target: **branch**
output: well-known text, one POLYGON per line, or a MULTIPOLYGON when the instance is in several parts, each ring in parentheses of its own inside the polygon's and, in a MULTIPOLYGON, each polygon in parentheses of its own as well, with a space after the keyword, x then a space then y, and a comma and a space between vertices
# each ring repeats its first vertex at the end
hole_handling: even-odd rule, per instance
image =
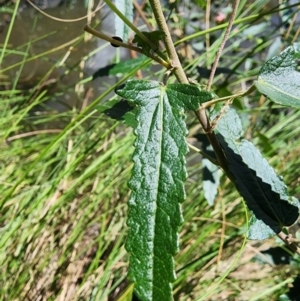
POLYGON ((165 34, 164 41, 166 48, 167 53, 170 59, 171 66, 174 68, 174 73, 176 77, 179 82, 188 84, 189 82, 187 77, 186 76, 178 57, 174 44, 172 40, 171 35, 164 17, 161 6, 160 1, 161 0, 149 0, 151 6, 157 23, 160 30, 164 32, 165 34))
MULTIPOLYGON (((174 69, 174 73, 177 79, 181 83, 189 83, 178 57, 175 47, 173 42, 166 22, 162 10, 161 5, 159 0, 149 0, 151 6, 157 23, 160 30, 165 33, 164 43, 165 43, 167 53, 170 59, 171 64, 174 69)), ((228 170, 224 154, 215 135, 211 130, 211 126, 210 121, 205 108, 199 108, 195 113, 211 144, 214 150, 216 155, 219 162, 220 167, 223 168, 226 174, 230 175, 230 172, 228 170)))
POLYGON ((85 31, 110 43, 122 47, 138 52, 145 55, 149 57, 163 66, 168 69, 171 67, 170 64, 161 58, 150 53, 149 54, 145 54, 143 50, 143 49, 127 43, 122 42, 106 35, 100 32, 95 30, 88 25, 85 25, 84 28, 85 31))
POLYGON ((285 233, 281 232, 280 231, 277 235, 292 251, 300 255, 300 248, 297 244, 298 240, 294 239, 291 234, 287 235, 285 233))
MULTIPOLYGON (((126 18, 114 4, 114 3, 111 2, 111 0, 104 0, 104 1, 115 14, 133 31, 146 43, 150 46, 153 51, 156 52, 157 50, 157 46, 145 35, 135 26, 126 18)), ((158 54, 165 60, 167 60, 167 59, 163 53, 159 51, 158 50, 158 54)))

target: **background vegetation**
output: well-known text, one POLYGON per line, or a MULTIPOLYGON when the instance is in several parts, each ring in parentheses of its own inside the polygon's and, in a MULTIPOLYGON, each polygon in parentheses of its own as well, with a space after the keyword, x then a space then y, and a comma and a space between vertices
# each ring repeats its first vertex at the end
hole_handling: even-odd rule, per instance
MULTIPOLYGON (((2 21, 4 39, 1 43, 0 70, 0 138, 0 300, 115 300, 128 285, 126 278, 128 256, 125 251, 127 201, 129 194, 126 182, 130 176, 133 133, 119 121, 113 121, 99 111, 102 103, 116 98, 112 92, 121 80, 134 75, 141 77, 162 77, 163 73, 155 65, 139 64, 120 76, 104 77, 103 68, 92 76, 83 67, 91 56, 115 50, 107 43, 69 63, 76 49, 88 47, 87 37, 82 30, 66 44, 54 44, 47 51, 31 53, 31 46, 41 41, 47 42, 49 35, 32 37, 16 48, 9 43, 15 24, 20 0, 1 7, 1 16, 8 15, 11 22, 2 21), (36 61, 41 64, 49 63, 45 72, 26 81, 21 73, 27 64, 36 61), (72 102, 59 104, 60 95, 70 95, 72 102), (100 76, 101 92, 92 85, 100 76), (72 72, 78 74, 78 80, 69 79, 72 72), (56 61, 50 54, 57 53, 56 61)), ((222 176, 218 195, 213 206, 209 206, 204 197, 202 186, 201 157, 191 151, 187 159, 189 177, 186 184, 187 198, 183 205, 184 223, 181 233, 181 249, 176 258, 177 276, 174 291, 174 300, 275 300, 299 300, 299 258, 293 256, 274 238, 263 242, 246 241, 247 211, 229 180, 222 176)), ((236 24, 219 66, 217 80, 213 89, 221 97, 246 88, 255 79, 262 62, 293 42, 299 40, 299 24, 297 20, 297 10, 265 1, 242 1, 238 17, 241 21, 236 24)), ((236 100, 234 104, 243 118, 247 138, 255 143, 288 185, 291 195, 299 195, 299 162, 300 158, 299 129, 300 111, 277 106, 255 93, 247 98, 236 100)), ((221 7, 216 3, 202 7, 203 1, 166 3, 166 14, 183 63, 190 77, 205 84, 205 71, 209 70, 221 39, 222 24, 231 8, 225 0, 221 7), (197 35, 200 29, 208 34, 197 35)), ((135 4, 141 9, 135 19, 143 30, 151 30, 154 25, 150 9, 146 3, 135 4)), ((198 146, 199 125, 191 114, 187 119, 190 132, 187 141, 198 146)), ((43 25, 37 12, 31 30, 43 25)), ((118 51, 109 63, 118 63, 121 55, 118 51)), ((100 22, 104 16, 95 15, 92 24, 100 22)), ((87 12, 95 9, 89 1, 87 12)), ((75 0, 68 5, 77 5, 75 0)), ((72 22, 68 28, 72 32, 72 22)))

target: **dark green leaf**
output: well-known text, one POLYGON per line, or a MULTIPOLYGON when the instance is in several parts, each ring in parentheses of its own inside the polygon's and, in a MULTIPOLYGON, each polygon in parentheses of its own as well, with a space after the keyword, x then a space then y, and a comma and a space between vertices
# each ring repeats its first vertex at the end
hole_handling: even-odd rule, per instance
POLYGON ((138 67, 143 65, 149 59, 142 55, 138 57, 133 59, 129 59, 124 61, 119 62, 118 64, 114 64, 109 70, 109 75, 113 75, 124 74, 131 72, 134 69, 138 67))
POLYGON ((117 64, 111 64, 101 68, 96 71, 93 75, 93 80, 99 77, 114 75, 125 74, 130 72, 134 69, 140 66, 142 69, 143 65, 149 60, 144 56, 142 55, 138 57, 133 59, 129 59, 124 61, 122 61, 117 64))
POLYGON ((105 114, 111 118, 117 120, 121 120, 127 125, 133 128, 134 128, 138 125, 137 124, 135 116, 135 112, 136 108, 128 103, 127 100, 121 99, 123 100, 113 99, 115 100, 108 101, 98 106, 97 108, 100 112, 105 114))
POLYGON ((199 104, 212 100, 215 96, 215 94, 202 89, 198 86, 196 85, 182 84, 169 84, 167 87, 167 92, 168 96, 172 99, 176 99, 180 100, 181 104, 185 110, 196 110, 199 108, 199 104))
MULTIPOLYGON (((137 117, 138 125, 135 131, 136 136, 135 149, 133 156, 134 165, 129 185, 132 191, 129 203, 129 210, 127 223, 129 227, 129 232, 126 247, 130 255, 129 277, 135 284, 135 290, 141 300, 172 300, 172 289, 171 284, 175 279, 173 256, 178 252, 178 231, 182 221, 182 217, 180 203, 185 199, 185 193, 183 183, 186 179, 185 156, 188 150, 185 139, 187 133, 184 111, 186 109, 198 107, 204 94, 199 88, 186 85, 172 85, 165 87, 155 81, 130 80, 124 85, 116 89, 116 93, 137 106, 137 117), (194 96, 191 91, 198 93, 194 96)), ((211 94, 207 93, 207 99, 211 99, 211 94)))
POLYGON ((280 176, 277 176, 274 170, 262 156, 257 148, 250 142, 244 139, 240 140, 242 133, 241 123, 237 114, 233 109, 228 109, 225 115, 219 121, 217 128, 218 132, 217 136, 225 154, 230 172, 234 178, 236 187, 245 200, 246 204, 255 215, 258 220, 262 220, 267 225, 276 233, 280 232, 284 226, 290 226, 296 221, 299 215, 299 210, 297 205, 291 203, 287 191, 286 187, 280 176))
POLYGON ((300 74, 299 70, 300 52, 300 43, 295 43, 294 45, 287 48, 283 52, 269 60, 264 64, 259 73, 257 81, 255 81, 255 85, 260 92, 276 103, 297 108, 300 108, 300 74))
POLYGON ((118 102, 110 108, 103 111, 103 113, 115 120, 122 120, 125 114, 133 109, 133 107, 129 105, 129 104, 126 100, 122 99, 122 100, 118 102))
POLYGON ((141 38, 141 37, 136 34, 132 42, 135 43, 137 43, 137 46, 143 49, 145 54, 149 54, 152 51, 156 51, 159 47, 159 41, 163 39, 165 35, 166 34, 162 31, 156 31, 148 32, 142 31, 143 34, 155 45, 155 49, 151 48, 151 46, 147 44, 148 43, 141 38))
POLYGON ((93 80, 99 77, 107 76, 110 75, 111 70, 117 65, 115 64, 111 64, 109 65, 108 65, 97 70, 93 75, 93 80))

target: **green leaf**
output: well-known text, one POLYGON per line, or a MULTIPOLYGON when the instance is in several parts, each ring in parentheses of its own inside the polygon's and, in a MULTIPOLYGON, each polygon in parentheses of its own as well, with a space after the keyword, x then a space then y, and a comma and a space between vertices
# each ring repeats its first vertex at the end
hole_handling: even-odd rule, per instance
POLYGON ((141 55, 138 57, 133 59, 129 59, 122 61, 112 67, 109 71, 109 75, 113 75, 124 74, 131 72, 134 69, 140 66, 142 67, 144 63, 148 61, 148 58, 143 55, 141 55))
MULTIPOLYGON (((115 4, 116 6, 123 15, 131 22, 133 21, 133 1, 131 0, 115 0, 115 4)), ((122 40, 126 41, 128 40, 129 32, 129 28, 115 13, 115 20, 116 36, 120 37, 122 40)))
POLYGON ((127 125, 133 128, 137 127, 137 122, 135 116, 135 112, 136 108, 128 103, 127 101, 123 99, 119 100, 117 99, 113 99, 97 106, 97 108, 100 112, 105 114, 111 118, 116 120, 120 120, 124 122, 127 125))
POLYGON ((206 90, 202 90, 200 86, 196 85, 182 84, 169 84, 167 87, 167 92, 168 96, 172 99, 178 99, 180 102, 182 107, 186 110, 196 110, 198 109, 200 104, 211 100, 217 96, 215 94, 211 92, 207 92, 206 90))
POLYGON ((274 170, 262 156, 258 149, 250 142, 244 139, 240 139, 242 132, 241 122, 234 109, 227 109, 226 113, 219 121, 217 128, 218 132, 217 136, 225 154, 229 170, 235 180, 235 184, 239 192, 243 197, 249 209, 253 212, 257 219, 262 221, 272 229, 275 233, 279 233, 283 227, 292 225, 297 219, 299 215, 299 209, 295 202, 291 202, 285 185, 281 177, 277 176, 274 170))
POLYGON ((142 48, 143 49, 145 54, 150 54, 151 51, 154 51, 158 49, 159 47, 159 41, 163 39, 165 35, 166 34, 162 31, 154 31, 150 32, 142 31, 143 34, 155 45, 155 49, 152 49, 151 46, 146 43, 141 37, 136 34, 132 42, 135 43, 137 43, 137 46, 142 48))
POLYGON ((255 85, 260 92, 276 103, 297 108, 300 108, 300 74, 299 70, 300 48, 300 43, 295 43, 294 45, 287 48, 283 52, 269 60, 264 64, 259 73, 257 81, 255 81, 255 85))
POLYGON ((139 67, 141 69, 145 66, 149 59, 143 55, 140 56, 136 58, 122 61, 121 61, 117 64, 110 64, 104 67, 98 69, 93 75, 93 80, 99 77, 107 76, 112 75, 117 75, 129 73, 133 70, 139 67))
POLYGON ((129 185, 132 191, 128 205, 129 209, 127 224, 129 227, 129 231, 126 248, 130 254, 129 279, 135 283, 135 290, 141 300, 157 301, 164 300, 172 300, 172 288, 171 284, 175 279, 174 263, 173 257, 178 250, 178 230, 183 220, 180 203, 185 199, 185 192, 183 184, 187 176, 185 165, 185 156, 188 151, 185 139, 187 132, 184 111, 198 106, 202 99, 211 99, 211 94, 189 85, 170 85, 166 87, 157 82, 151 81, 131 80, 116 89, 116 93, 137 106, 137 117, 138 125, 135 131, 136 139, 133 157, 134 165, 129 185))

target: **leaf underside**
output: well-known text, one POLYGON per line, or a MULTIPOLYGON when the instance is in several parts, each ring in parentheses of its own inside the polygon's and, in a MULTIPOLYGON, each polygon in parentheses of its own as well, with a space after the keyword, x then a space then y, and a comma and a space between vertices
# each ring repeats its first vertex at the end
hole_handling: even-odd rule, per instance
MULTIPOLYGON (((211 162, 208 158, 202 157, 203 177, 203 188, 204 196, 207 201, 208 205, 210 206, 214 205, 215 201, 217 195, 220 182, 220 178, 221 174, 219 167, 211 162)), ((205 153, 207 155, 216 160, 217 160, 215 153, 206 135, 199 133, 193 136, 202 144, 201 148, 205 153)))
POLYGON ((185 165, 185 156, 188 150, 185 140, 187 132, 184 110, 197 108, 200 102, 212 99, 211 93, 200 91, 198 87, 189 88, 189 85, 169 85, 165 87, 153 81, 132 80, 116 89, 116 93, 130 102, 137 106, 137 117, 138 125, 135 130, 136 139, 133 157, 134 165, 129 185, 132 191, 128 204, 129 208, 127 224, 129 228, 128 238, 126 244, 126 249, 130 254, 129 277, 131 281, 135 283, 135 291, 141 300, 172 300, 172 288, 171 284, 175 279, 173 256, 178 252, 178 230, 183 220, 180 203, 185 199, 185 192, 183 184, 187 176, 185 165))
POLYGON ((288 48, 283 51, 283 52, 267 61, 260 70, 258 78, 255 82, 255 85, 260 92, 276 103, 297 108, 300 108, 300 74, 299 70, 300 54, 300 43, 296 43, 288 48))
POLYGON ((290 202, 286 187, 280 176, 277 176, 274 170, 262 156, 258 149, 250 142, 244 139, 240 139, 243 132, 240 120, 234 109, 227 109, 226 113, 219 121, 217 128, 217 136, 221 146, 225 154, 229 170, 235 180, 235 184, 239 192, 244 199, 248 207, 254 214, 258 221, 254 220, 250 223, 249 238, 258 239, 269 237, 271 228, 276 234, 281 231, 283 227, 292 225, 297 219, 299 215, 299 210, 296 202, 290 202), (263 228, 265 234, 257 233, 258 229, 262 229, 262 225, 261 220, 267 227, 263 228))

